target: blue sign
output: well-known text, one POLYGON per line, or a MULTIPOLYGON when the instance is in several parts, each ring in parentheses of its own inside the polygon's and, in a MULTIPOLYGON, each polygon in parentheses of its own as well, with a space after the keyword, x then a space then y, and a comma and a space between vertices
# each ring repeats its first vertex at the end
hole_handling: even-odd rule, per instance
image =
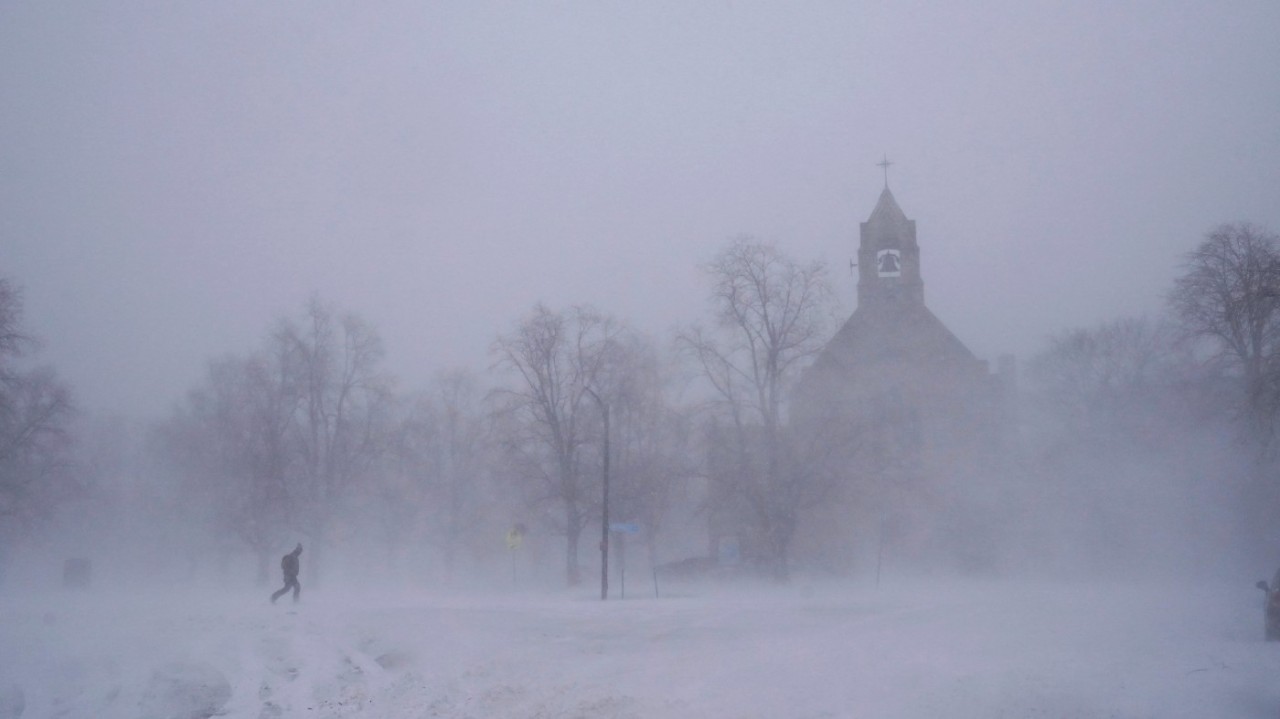
POLYGON ((610 530, 615 533, 632 534, 636 534, 640 532, 640 525, 633 523, 610 523, 610 530))

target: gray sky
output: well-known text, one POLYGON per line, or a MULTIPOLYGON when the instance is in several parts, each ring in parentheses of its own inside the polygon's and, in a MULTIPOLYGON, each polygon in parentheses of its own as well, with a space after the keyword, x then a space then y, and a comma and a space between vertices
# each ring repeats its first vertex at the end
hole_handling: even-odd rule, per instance
POLYGON ((42 359, 55 365, 88 410, 157 415, 199 381, 208 358, 251 350, 277 316, 297 313, 313 291, 377 324, 388 346, 389 368, 415 388, 440 368, 488 366, 487 345, 541 300, 555 306, 589 302, 658 335, 703 315, 704 286, 695 267, 737 233, 775 240, 792 256, 830 261, 849 310, 855 284, 845 268, 883 183, 877 160, 889 153, 891 189, 918 226, 927 303, 978 356, 1029 355, 1054 331, 1159 309, 1182 255, 1219 221, 1249 220, 1280 231, 1280 2, 853 3, 644 2, 396 3, 5 2, 0 11, 0 271, 26 288, 27 324, 46 340, 42 359))

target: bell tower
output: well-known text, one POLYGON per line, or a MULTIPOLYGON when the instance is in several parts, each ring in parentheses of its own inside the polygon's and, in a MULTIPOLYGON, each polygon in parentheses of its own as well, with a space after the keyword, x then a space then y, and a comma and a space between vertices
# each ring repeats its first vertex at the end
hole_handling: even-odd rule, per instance
POLYGON ((907 219, 886 184, 874 209, 868 219, 860 224, 860 244, 858 254, 859 279, 858 284, 858 309, 869 311, 894 311, 923 306, 923 283, 920 270, 920 252, 917 242, 915 221, 907 219))
POLYGON ((1014 444, 1012 364, 997 377, 925 305, 916 223, 903 212, 886 183, 872 212, 859 226, 857 307, 817 356, 796 385, 791 418, 799 430, 833 442, 847 467, 848 493, 815 510, 810 531, 816 557, 855 556, 851 548, 877 540, 850 518, 864 512, 862 488, 868 477, 910 490, 897 495, 900 505, 881 505, 879 511, 901 523, 903 535, 912 537, 914 556, 929 566, 935 561, 992 562, 1002 558, 983 533, 987 527, 984 493, 970 491, 1002 473, 1007 452, 1014 444))

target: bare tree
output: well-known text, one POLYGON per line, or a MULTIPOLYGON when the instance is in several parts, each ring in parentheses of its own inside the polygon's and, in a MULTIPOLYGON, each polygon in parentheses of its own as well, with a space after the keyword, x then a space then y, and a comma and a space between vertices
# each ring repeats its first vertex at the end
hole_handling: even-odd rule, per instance
MULTIPOLYGON (((605 383, 611 418, 611 476, 611 516, 624 523, 638 524, 651 561, 656 561, 656 540, 663 533, 665 520, 685 481, 697 473, 691 458, 691 415, 671 402, 671 381, 655 347, 647 337, 633 335, 619 340, 616 361, 609 367, 610 379, 605 383)), ((618 542, 618 552, 625 545, 618 542)))
POLYGON ((1176 341, 1175 329, 1167 323, 1143 318, 1126 318, 1105 323, 1090 329, 1074 329, 1052 337, 1046 349, 1036 355, 1029 364, 1029 375, 1038 387, 1037 396, 1047 412, 1060 423, 1066 434, 1091 440, 1131 442, 1142 424, 1156 419, 1162 412, 1161 402, 1173 400, 1169 393, 1188 375, 1192 363, 1189 354, 1176 341))
POLYGON ((317 577, 317 559, 352 498, 352 490, 361 479, 371 477, 387 441, 391 399, 389 381, 378 369, 382 347, 373 329, 353 315, 339 319, 329 307, 314 299, 308 306, 302 323, 283 319, 258 353, 246 359, 232 357, 212 363, 205 381, 159 430, 160 443, 185 476, 184 491, 213 509, 213 531, 232 534, 244 542, 258 558, 260 576, 265 576, 276 550, 293 542, 285 533, 301 534, 312 540, 307 553, 311 577, 317 577))
POLYGON ((781 253, 772 245, 741 237, 719 253, 705 268, 712 284, 711 301, 715 324, 711 331, 696 327, 678 336, 678 344, 693 358, 713 392, 715 407, 728 419, 733 449, 731 467, 717 475, 730 494, 744 502, 753 516, 775 575, 784 580, 789 574, 788 553, 802 507, 816 499, 815 473, 803 467, 786 431, 786 400, 799 371, 823 346, 831 296, 823 264, 800 264, 781 253))
POLYGON ((11 365, 14 358, 19 356, 34 343, 33 338, 25 332, 22 326, 23 303, 20 290, 7 279, 0 278, 0 359, 4 363, 0 366, 6 374, 13 372, 11 365))
POLYGON ((34 345, 34 341, 21 326, 22 302, 19 290, 7 280, 0 278, 0 541, 12 539, 12 535, 28 529, 39 519, 47 518, 58 505, 75 494, 79 488, 72 467, 70 426, 74 412, 70 393, 49 367, 25 370, 16 365, 18 358, 34 345))
POLYGON ((18 529, 46 516, 59 504, 75 494, 78 488, 73 471, 70 426, 73 410, 69 392, 48 368, 25 372, 16 372, 3 382, 0 416, 0 519, 18 529))
POLYGON ((485 498, 486 459, 489 442, 489 426, 482 407, 478 382, 473 374, 462 369, 438 375, 435 385, 439 407, 441 436, 439 462, 440 478, 438 504, 442 509, 442 548, 446 570, 451 576, 454 572, 458 555, 469 529, 476 527, 481 517, 481 507, 485 498))
POLYGON ((577 585, 581 578, 578 552, 581 535, 588 523, 596 484, 595 476, 584 473, 582 447, 590 440, 593 424, 599 420, 599 413, 587 391, 605 394, 601 386, 623 330, 616 320, 586 307, 576 307, 564 312, 555 312, 540 304, 509 334, 499 337, 493 348, 499 366, 515 376, 514 386, 497 391, 503 415, 503 442, 534 504, 548 502, 559 504, 558 527, 566 536, 566 574, 569 585, 577 585))
POLYGON ((299 452, 298 471, 292 479, 303 510, 302 525, 313 541, 307 554, 311 577, 318 578, 321 556, 356 484, 371 475, 387 446, 392 401, 390 378, 379 369, 385 352, 375 328, 353 314, 338 316, 333 308, 314 297, 308 304, 301 322, 283 320, 270 340, 300 398, 292 427, 293 441, 299 452))
POLYGON ((1024 420, 1028 470, 1036 479, 1024 486, 1026 512, 1041 524, 1028 535, 1043 538, 1053 533, 1054 554, 1069 550, 1098 570, 1150 568, 1161 548, 1167 549, 1178 531, 1224 537, 1232 528, 1206 524, 1221 519, 1206 506, 1236 506, 1227 500, 1239 497, 1243 468, 1230 460, 1238 453, 1225 430, 1231 410, 1223 397, 1223 376, 1212 366, 1203 365, 1169 322, 1144 318, 1125 318, 1057 334, 1027 363, 1031 390, 1024 420))
POLYGON ((1240 371, 1244 381, 1245 406, 1250 420, 1269 439, 1280 396, 1280 279, 1280 238, 1270 231, 1245 223, 1221 225, 1209 233, 1204 241, 1185 258, 1183 275, 1177 278, 1168 301, 1189 335, 1210 339, 1218 358, 1240 371))
POLYGON ((390 482, 384 489, 384 528, 399 533, 396 542, 404 541, 411 532, 416 532, 439 548, 446 575, 453 578, 461 551, 487 529, 483 526, 488 495, 488 462, 489 424, 476 377, 469 371, 458 369, 438 374, 429 390, 416 396, 399 423, 391 458, 396 468, 385 479, 390 482))
POLYGON ((439 481, 437 464, 434 460, 440 444, 440 433, 438 412, 431 396, 426 392, 397 398, 396 414, 382 471, 377 474, 373 497, 375 503, 373 510, 378 516, 377 528, 387 546, 389 563, 394 566, 400 559, 405 548, 416 543, 432 518, 426 505, 426 496, 439 481))
POLYGON ((1209 233, 1201 244, 1186 256, 1183 275, 1177 279, 1168 301, 1189 336, 1206 339, 1218 364, 1237 382, 1225 389, 1235 400, 1237 420, 1243 420, 1244 438, 1255 445, 1244 502, 1246 524, 1267 541, 1274 541, 1274 512, 1280 501, 1280 484, 1276 481, 1275 464, 1280 445, 1277 441, 1277 421, 1280 417, 1280 237, 1270 230, 1245 223, 1223 224, 1209 233))
POLYGON ((209 520, 208 530, 216 535, 228 535, 241 541, 255 556, 259 584, 268 581, 271 560, 288 531, 296 529, 297 507, 288 482, 294 451, 288 434, 298 400, 273 358, 261 355, 243 359, 233 357, 211 362, 203 385, 193 390, 157 432, 161 452, 185 480, 179 484, 188 504, 202 509, 185 520, 196 524, 209 520))

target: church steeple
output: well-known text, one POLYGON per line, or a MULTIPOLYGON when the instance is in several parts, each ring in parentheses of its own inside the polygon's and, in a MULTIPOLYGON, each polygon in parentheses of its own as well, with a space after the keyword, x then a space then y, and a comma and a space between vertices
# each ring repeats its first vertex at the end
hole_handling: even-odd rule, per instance
POLYGON ((888 169, 893 163, 887 160, 887 154, 885 154, 881 162, 876 164, 883 169, 884 175, 884 186, 887 191, 888 187, 888 169))
POLYGON ((890 224, 896 225, 910 222, 897 203, 892 193, 886 186, 882 192, 876 205, 866 223, 873 223, 885 225, 890 224))
POLYGON ((916 237, 915 222, 907 218, 886 184, 871 215, 860 226, 858 301, 859 308, 891 310, 906 303, 923 305, 923 284, 920 271, 920 255, 916 237))

